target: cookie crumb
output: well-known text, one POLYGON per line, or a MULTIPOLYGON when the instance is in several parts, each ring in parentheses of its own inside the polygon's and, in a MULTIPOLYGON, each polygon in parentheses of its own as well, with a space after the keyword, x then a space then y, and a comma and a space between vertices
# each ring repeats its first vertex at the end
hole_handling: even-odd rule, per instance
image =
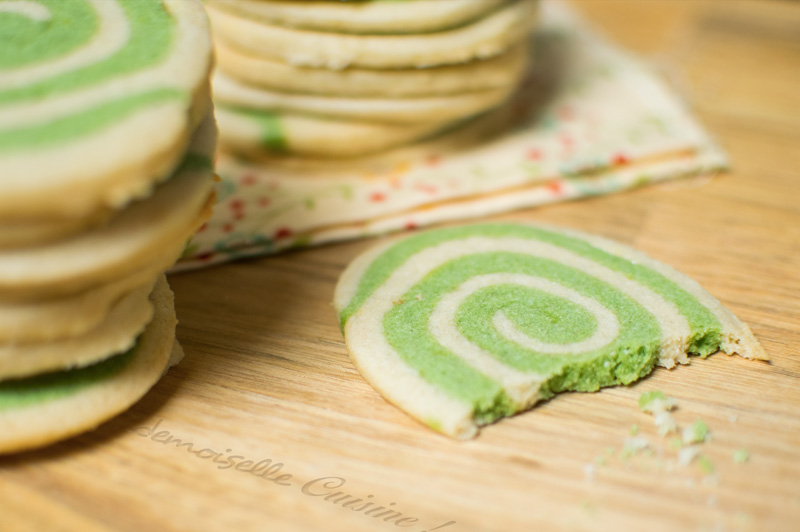
POLYGON ((702 420, 697 420, 697 421, 683 430, 682 439, 684 444, 702 443, 709 439, 709 433, 707 424, 702 420))
POLYGON ((588 482, 593 482, 595 477, 596 469, 594 464, 587 464, 584 466, 584 470, 585 480, 588 482))
POLYGON ((744 449, 740 449, 733 452, 733 461, 738 464, 746 463, 749 459, 749 452, 744 449))
POLYGON ((708 475, 714 473, 715 469, 713 464, 709 458, 704 455, 699 455, 697 458, 698 466, 699 464, 701 470, 708 475))
POLYGON ((647 413, 656 414, 662 412, 667 412, 673 410, 677 407, 677 403, 674 398, 668 397, 660 390, 652 390, 647 392, 642 393, 639 398, 638 403, 640 410, 647 413))
POLYGON ((692 445, 687 447, 682 448, 678 453, 678 464, 683 467, 687 466, 699 455, 700 451, 700 447, 696 445, 692 445))
POLYGON ((666 411, 656 413, 654 422, 658 430, 658 434, 663 437, 671 433, 677 432, 677 425, 670 413, 666 411))
POLYGON ((626 438, 624 444, 622 451, 620 453, 620 459, 627 460, 640 452, 651 447, 650 443, 646 438, 640 437, 634 437, 630 438, 626 438))
POLYGON ((670 440, 668 444, 670 449, 677 450, 678 450, 682 449, 684 445, 682 439, 679 437, 675 437, 670 440))

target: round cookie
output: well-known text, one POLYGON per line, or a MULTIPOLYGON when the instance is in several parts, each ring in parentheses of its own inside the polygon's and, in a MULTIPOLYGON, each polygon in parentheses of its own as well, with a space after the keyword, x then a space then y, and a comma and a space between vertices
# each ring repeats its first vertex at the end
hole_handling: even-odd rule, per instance
POLYGON ((562 391, 594 391, 603 386, 630 383, 649 373, 656 364, 668 367, 688 361, 687 354, 709 355, 719 350, 757 359, 767 358, 749 329, 695 282, 671 268, 625 246, 585 234, 541 226, 514 224, 486 224, 433 230, 386 243, 357 258, 341 276, 334 298, 348 350, 359 371, 384 397, 420 421, 445 434, 459 438, 473 437, 480 426, 531 407, 535 403, 562 391))
POLYGON ((115 356, 97 364, 78 369, 46 374, 24 379, 0 382, 0 454, 35 448, 90 430, 133 405, 157 382, 174 360, 179 358, 181 351, 175 340, 176 322, 172 293, 163 276, 151 296, 156 315, 139 338, 134 348, 124 354, 115 356))
POLYGON ((213 200, 213 176, 211 155, 216 143, 216 130, 212 115, 208 117, 194 135, 192 143, 175 175, 161 185, 145 200, 134 203, 118 213, 106 224, 69 238, 41 245, 15 249, 0 249, 0 301, 13 302, 49 300, 80 293, 131 275, 157 261, 159 256, 176 257, 196 229, 208 218, 213 200))
POLYGON ((450 122, 442 122, 414 124, 387 124, 372 122, 337 120, 290 113, 277 113, 238 109, 230 109, 220 106, 217 110, 217 118, 220 128, 220 145, 233 153, 255 157, 265 153, 280 154, 293 154, 312 157, 351 157, 375 152, 424 138, 448 127, 450 122))
POLYGON ((143 288, 149 292, 157 278, 178 260, 183 249, 176 249, 169 253, 159 254, 155 261, 124 277, 79 293, 57 298, 50 298, 38 301, 12 302, 0 301, 0 343, 7 343, 19 345, 48 342, 84 334, 98 326, 121 297, 134 290, 143 288))
POLYGON ((436 32, 465 24, 494 10, 509 0, 407 0, 403 2, 315 2, 311 5, 307 2, 271 0, 208 0, 209 4, 232 13, 275 24, 294 27, 344 33, 392 34, 436 32))
POLYGON ((47 0, 6 1, 0 11, 0 33, 4 42, 0 50, 0 174, 4 175, 0 207, 0 224, 11 225, 16 221, 33 225, 90 216, 107 208, 118 208, 132 199, 147 195, 154 184, 170 174, 180 162, 192 132, 206 113, 209 93, 208 76, 211 65, 211 45, 206 14, 200 0, 74 0, 67 2, 47 0))
POLYGON ((91 226, 99 224, 108 219, 112 212, 110 209, 101 209, 88 216, 73 219, 51 220, 17 220, 3 223, 0 219, 0 248, 11 247, 21 247, 35 245, 59 239, 86 229, 91 226))
POLYGON ((404 124, 413 124, 423 122, 444 122, 472 116, 495 106, 508 97, 514 86, 503 88, 455 95, 411 98, 355 98, 287 93, 252 87, 241 83, 218 71, 213 78, 214 98, 219 104, 256 110, 307 114, 344 120, 369 121, 404 124))
POLYGON ((100 324, 86 333, 58 340, 32 344, 0 344, 0 381, 12 378, 19 378, 47 372, 86 366, 127 350, 133 346, 138 336, 153 317, 153 308, 148 298, 152 288, 146 285, 127 294, 114 304, 100 324))
POLYGON ((505 88, 516 84, 525 72, 529 52, 527 43, 517 45, 502 55, 485 60, 456 65, 421 69, 407 69, 377 70, 354 68, 339 71, 297 67, 277 61, 246 55, 217 40, 215 45, 218 61, 218 69, 230 77, 248 85, 289 92, 330 96, 395 98, 400 97, 421 97, 460 94, 505 88))
POLYGON ((441 32, 409 35, 356 35, 304 30, 278 26, 236 15, 209 4, 208 8, 216 38, 250 55, 281 61, 296 66, 332 69, 336 70, 351 67, 382 69, 419 68, 462 63, 499 55, 525 38, 535 23, 537 0, 515 0, 484 17, 463 26, 441 32))

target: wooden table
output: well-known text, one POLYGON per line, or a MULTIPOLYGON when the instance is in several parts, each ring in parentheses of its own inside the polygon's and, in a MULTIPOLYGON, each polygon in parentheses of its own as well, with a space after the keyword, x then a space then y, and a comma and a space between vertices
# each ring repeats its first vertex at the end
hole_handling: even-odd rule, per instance
POLYGON ((336 278, 348 262, 373 241, 352 242, 172 276, 180 321, 178 335, 188 355, 134 409, 91 433, 40 451, 0 459, 0 530, 9 531, 341 531, 437 530, 446 532, 559 530, 682 531, 800 531, 800 96, 800 6, 793 2, 585 0, 576 4, 599 27, 657 67, 732 155, 734 171, 710 179, 674 182, 621 194, 511 214, 497 218, 542 221, 595 232, 633 245, 689 274, 748 323, 772 358, 771 363, 750 362, 720 354, 671 371, 660 369, 634 386, 608 389, 596 394, 565 394, 526 413, 487 428, 473 441, 455 442, 425 429, 386 402, 360 377, 347 356, 330 303, 336 278), (703 451, 716 468, 710 476, 696 464, 673 468, 675 453, 636 405, 639 394, 657 388, 678 399, 677 421, 684 426, 701 417, 714 435, 703 451), (396 510, 407 519, 396 525, 341 506, 345 495, 396 510), (618 455, 633 424, 656 448, 624 460, 618 455), (749 451, 749 462, 737 464, 731 456, 738 448, 749 451))

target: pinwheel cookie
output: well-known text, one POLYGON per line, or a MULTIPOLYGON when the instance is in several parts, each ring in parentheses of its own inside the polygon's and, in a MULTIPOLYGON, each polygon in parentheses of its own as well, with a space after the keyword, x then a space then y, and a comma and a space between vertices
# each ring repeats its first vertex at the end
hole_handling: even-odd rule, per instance
POLYGON ((434 429, 459 439, 475 436, 479 427, 523 410, 561 391, 593 391, 605 386, 630 383, 650 373, 656 364, 669 368, 688 361, 688 354, 706 356, 719 350, 754 359, 767 358, 748 328, 693 280, 631 248, 593 236, 547 227, 511 224, 486 224, 434 230, 383 244, 358 257, 341 276, 334 298, 349 353, 364 377, 391 402, 434 429))
POLYGON ((134 199, 147 196, 155 184, 167 178, 182 159, 193 132, 208 112, 211 45, 207 19, 201 3, 196 0, 74 0, 28 0, 1 3, 0 13, 0 172, 3 176, 3 193, 0 197, 0 240, 19 246, 32 239, 49 239, 80 230, 134 199))

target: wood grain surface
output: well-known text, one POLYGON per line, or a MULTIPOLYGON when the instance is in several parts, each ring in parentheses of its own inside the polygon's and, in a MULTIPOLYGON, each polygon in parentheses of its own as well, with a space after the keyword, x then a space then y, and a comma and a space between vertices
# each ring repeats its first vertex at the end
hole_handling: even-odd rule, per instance
POLYGON ((561 395, 531 411, 489 427, 474 441, 456 442, 427 430, 387 403, 359 375, 347 356, 330 302, 337 277, 351 259, 375 241, 357 241, 171 276, 180 322, 178 335, 188 355, 137 406, 93 432, 42 450, 0 459, 0 531, 212 531, 339 532, 408 530, 453 532, 502 531, 800 531, 800 4, 788 1, 586 0, 574 4, 601 29, 651 63, 686 100, 731 155, 734 169, 728 174, 643 188, 632 192, 510 214, 495 219, 542 221, 602 234, 634 246, 692 276, 750 326, 773 360, 766 364, 718 354, 671 371, 660 369, 633 386, 561 395), (676 453, 635 404, 640 393, 657 388, 678 399, 677 422, 683 426, 702 418, 710 428, 713 439, 702 447, 715 471, 673 466, 676 453), (633 424, 656 445, 653 451, 624 460, 619 454, 633 424), (403 514, 392 523, 366 513, 379 505, 403 514), (742 448, 750 453, 747 463, 735 463, 733 453, 742 448))

